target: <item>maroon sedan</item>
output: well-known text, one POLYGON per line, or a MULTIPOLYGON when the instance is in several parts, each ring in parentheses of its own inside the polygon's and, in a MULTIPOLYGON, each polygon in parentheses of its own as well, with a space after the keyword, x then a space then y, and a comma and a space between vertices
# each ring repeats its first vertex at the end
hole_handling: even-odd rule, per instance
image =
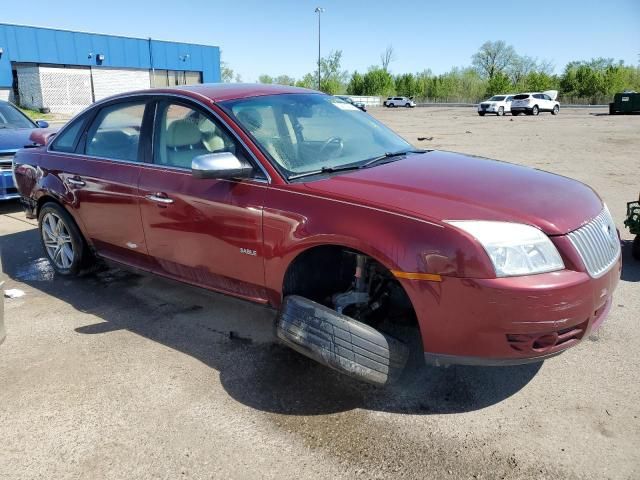
POLYGON ((46 147, 22 150, 15 156, 15 176, 28 217, 37 218, 43 247, 57 273, 72 276, 100 258, 273 307, 281 311, 276 321, 278 337, 291 347, 337 370, 382 385, 397 378, 416 347, 429 362, 439 364, 505 365, 544 360, 576 344, 601 324, 609 309, 621 269, 619 236, 607 207, 590 187, 568 178, 512 164, 446 152, 418 150, 364 112, 341 99, 302 89, 268 85, 204 85, 136 92, 103 100, 72 119, 46 147))

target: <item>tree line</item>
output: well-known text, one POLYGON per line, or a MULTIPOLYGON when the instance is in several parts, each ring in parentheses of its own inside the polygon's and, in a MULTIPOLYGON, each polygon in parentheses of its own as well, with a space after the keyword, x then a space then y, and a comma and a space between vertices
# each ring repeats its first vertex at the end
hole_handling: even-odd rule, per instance
MULTIPOLYGON (((453 68, 447 73, 435 75, 428 69, 415 73, 392 74, 389 68, 396 56, 391 45, 380 55, 380 64, 372 66, 365 72, 354 71, 350 74, 342 68, 342 51, 334 51, 320 60, 320 90, 329 94, 343 94, 369 96, 410 96, 422 101, 447 102, 477 102, 489 96, 500 93, 515 93, 529 91, 559 90, 562 102, 569 103, 605 104, 611 101, 614 94, 626 90, 640 91, 640 66, 631 66, 610 58, 595 58, 590 60, 569 62, 561 74, 553 74, 553 66, 550 62, 518 54, 513 47, 502 41, 486 41, 472 57, 470 66, 453 68)), ((317 89, 317 69, 298 79, 285 75, 274 77, 262 74, 259 78, 260 83, 272 83, 317 89)), ((232 72, 223 81, 232 81, 234 77, 232 72)))

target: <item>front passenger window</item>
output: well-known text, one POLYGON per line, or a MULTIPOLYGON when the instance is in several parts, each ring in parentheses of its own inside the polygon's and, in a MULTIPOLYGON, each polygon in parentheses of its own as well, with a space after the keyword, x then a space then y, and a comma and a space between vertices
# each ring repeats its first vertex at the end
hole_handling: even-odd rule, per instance
POLYGON ((105 107, 100 111, 88 132, 85 150, 86 155, 118 160, 139 161, 139 152, 140 134, 145 108, 145 102, 137 102, 135 103, 120 103, 105 107))
POLYGON ((211 153, 224 152, 236 153, 236 147, 234 142, 225 131, 210 118, 199 111, 183 105, 161 102, 158 107, 154 160, 157 164, 190 169, 192 161, 197 156, 211 153))

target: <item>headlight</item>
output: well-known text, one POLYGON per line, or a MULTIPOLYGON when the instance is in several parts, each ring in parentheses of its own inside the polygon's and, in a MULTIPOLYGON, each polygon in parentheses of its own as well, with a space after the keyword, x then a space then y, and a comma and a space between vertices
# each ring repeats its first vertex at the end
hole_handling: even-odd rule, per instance
POLYGON ((492 261, 497 277, 503 277, 535 274, 560 270, 564 268, 564 264, 560 255, 553 243, 543 232, 536 228, 528 225, 507 222, 487 221, 449 221, 448 223, 465 231, 476 238, 486 251, 492 261))

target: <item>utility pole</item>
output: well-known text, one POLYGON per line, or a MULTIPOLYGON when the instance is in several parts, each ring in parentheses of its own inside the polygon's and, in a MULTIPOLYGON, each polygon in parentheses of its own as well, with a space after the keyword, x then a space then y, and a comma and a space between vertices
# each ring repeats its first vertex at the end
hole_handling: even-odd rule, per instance
POLYGON ((326 10, 321 7, 316 7, 314 12, 318 14, 318 72, 317 87, 319 91, 321 87, 321 14, 326 10))

